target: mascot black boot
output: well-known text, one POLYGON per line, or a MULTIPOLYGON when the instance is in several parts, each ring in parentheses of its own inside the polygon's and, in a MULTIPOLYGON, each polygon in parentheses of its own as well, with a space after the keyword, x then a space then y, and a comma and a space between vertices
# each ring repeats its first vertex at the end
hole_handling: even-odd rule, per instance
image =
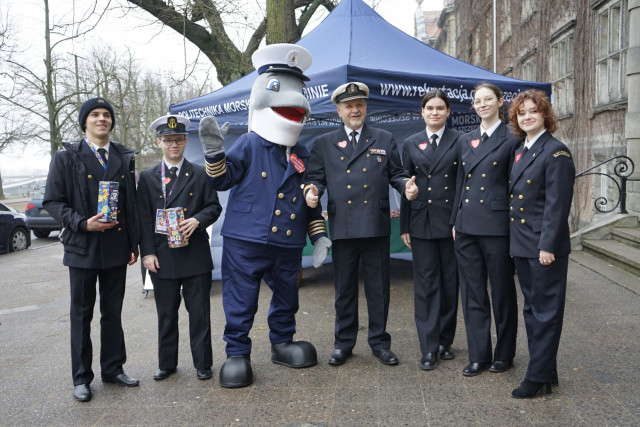
POLYGON ((317 364, 317 355, 315 347, 311 343, 304 341, 299 341, 295 342, 289 342, 276 344, 272 344, 271 358, 272 362, 294 368, 300 368, 309 367, 317 364))
POLYGON ((254 381, 253 372, 250 361, 250 355, 240 355, 236 356, 229 356, 221 368, 219 376, 220 386, 228 388, 237 388, 251 385, 254 381))

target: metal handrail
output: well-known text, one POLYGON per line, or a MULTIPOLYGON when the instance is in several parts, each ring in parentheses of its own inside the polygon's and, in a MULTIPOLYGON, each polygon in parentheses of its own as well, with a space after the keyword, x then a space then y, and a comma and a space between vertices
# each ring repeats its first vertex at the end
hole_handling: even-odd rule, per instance
POLYGON ((598 175, 606 177, 612 180, 618 189, 619 198, 617 202, 611 209, 606 210, 601 206, 606 206, 609 202, 607 198, 602 196, 595 199, 594 204, 595 209, 603 213, 611 212, 620 204, 620 209, 619 213, 623 214, 627 214, 626 205, 626 186, 627 178, 634 173, 634 163, 631 158, 621 155, 610 158, 591 167, 582 172, 578 173, 575 177, 577 178, 589 175, 598 175), (611 175, 600 172, 590 172, 606 163, 614 161, 619 159, 614 168, 614 173, 620 179, 620 183, 611 175))

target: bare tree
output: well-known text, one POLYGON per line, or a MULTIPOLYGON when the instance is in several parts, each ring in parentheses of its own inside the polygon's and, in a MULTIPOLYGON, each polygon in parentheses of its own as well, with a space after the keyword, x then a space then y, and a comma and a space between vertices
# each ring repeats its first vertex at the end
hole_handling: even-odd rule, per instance
POLYGON ((229 0, 126 0, 131 4, 144 10, 150 14, 162 24, 171 28, 195 45, 200 51, 204 53, 216 68, 219 81, 223 84, 227 84, 252 71, 251 55, 259 46, 261 41, 267 36, 267 43, 294 42, 299 38, 312 17, 320 6, 331 12, 339 0, 266 0, 266 13, 255 27, 244 50, 237 48, 224 25, 243 25, 251 27, 246 11, 241 10, 235 1, 229 0), (298 17, 296 24, 296 12, 298 17))

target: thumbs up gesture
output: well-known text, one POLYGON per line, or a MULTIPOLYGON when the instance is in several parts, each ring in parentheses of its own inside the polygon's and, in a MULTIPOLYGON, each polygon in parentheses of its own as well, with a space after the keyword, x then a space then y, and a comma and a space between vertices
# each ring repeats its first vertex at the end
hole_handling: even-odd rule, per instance
POLYGON ((418 192, 418 188, 416 184, 415 183, 416 177, 412 175, 411 179, 406 182, 405 189, 405 195, 408 200, 414 200, 417 196, 418 192))
POLYGON ((316 188, 314 184, 311 184, 305 196, 305 200, 307 204, 310 208, 315 208, 318 204, 319 196, 318 198, 319 193, 317 188, 316 188))

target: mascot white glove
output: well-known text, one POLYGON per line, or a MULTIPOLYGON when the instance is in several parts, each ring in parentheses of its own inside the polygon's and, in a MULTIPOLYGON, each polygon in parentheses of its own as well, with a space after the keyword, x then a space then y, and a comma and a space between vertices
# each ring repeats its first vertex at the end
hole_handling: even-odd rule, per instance
POLYGON ((328 255, 328 252, 332 245, 331 240, 326 237, 322 236, 314 242, 313 260, 313 265, 316 269, 323 265, 328 255))
POLYGON ((229 122, 227 122, 221 127, 219 127, 216 118, 212 116, 208 116, 200 120, 199 129, 199 135, 205 156, 212 157, 219 153, 224 152, 224 148, 222 146, 229 127, 229 122))

